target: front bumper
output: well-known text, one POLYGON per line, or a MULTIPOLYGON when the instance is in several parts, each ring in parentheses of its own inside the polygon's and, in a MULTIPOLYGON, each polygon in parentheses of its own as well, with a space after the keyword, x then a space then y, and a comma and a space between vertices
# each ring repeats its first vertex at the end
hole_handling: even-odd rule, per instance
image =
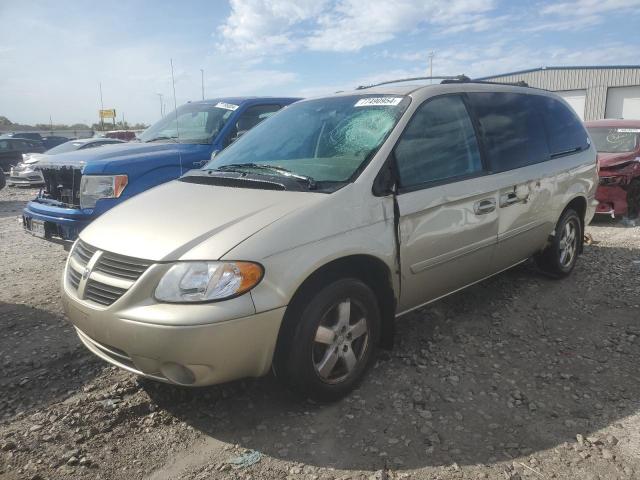
POLYGON ((34 219, 44 222, 46 235, 45 239, 56 241, 65 241, 70 242, 75 240, 82 229, 86 227, 94 218, 93 211, 59 207, 42 203, 35 201, 30 201, 23 210, 23 226, 26 231, 31 231, 31 221, 34 219))
POLYGON ((14 186, 36 186, 44 184, 44 179, 40 171, 18 171, 12 168, 9 176, 7 179, 7 184, 14 186))
POLYGON ((285 307, 256 313, 249 293, 227 301, 208 304, 156 304, 149 293, 150 285, 155 285, 158 276, 165 268, 161 265, 155 265, 139 279, 135 286, 117 301, 106 308, 78 298, 68 283, 66 269, 62 281, 62 292, 64 309, 84 345, 103 360, 136 374, 167 383, 192 386, 210 385, 247 377, 261 376, 269 371, 285 307))
POLYGON ((599 202, 595 213, 602 215, 608 215, 613 217, 626 215, 628 211, 627 192, 622 186, 618 185, 605 186, 601 185, 597 188, 596 197, 599 202))

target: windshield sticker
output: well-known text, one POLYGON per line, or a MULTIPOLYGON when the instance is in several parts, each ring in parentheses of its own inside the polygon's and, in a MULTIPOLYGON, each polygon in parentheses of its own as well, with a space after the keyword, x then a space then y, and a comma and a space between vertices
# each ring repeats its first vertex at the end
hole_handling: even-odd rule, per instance
POLYGON ((402 101, 402 97, 370 97, 366 98, 363 98, 357 101, 354 107, 371 106, 396 106, 402 101))
POLYGON ((640 133, 640 129, 632 128, 621 128, 616 130, 618 131, 616 132, 623 133, 640 133))
POLYGON ((232 104, 223 102, 218 102, 215 106, 215 107, 233 111, 234 111, 240 106, 232 104))

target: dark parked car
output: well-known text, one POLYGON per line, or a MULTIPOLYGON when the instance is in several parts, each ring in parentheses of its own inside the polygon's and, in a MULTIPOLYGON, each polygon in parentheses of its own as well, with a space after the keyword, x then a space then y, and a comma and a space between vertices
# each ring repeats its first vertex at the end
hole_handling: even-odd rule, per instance
POLYGON ((43 138, 40 134, 41 133, 33 132, 14 132, 3 135, 5 137, 15 138, 19 138, 38 141, 42 142, 43 138))
POLYGON ((9 172, 11 167, 15 166, 23 160, 23 154, 28 153, 43 153, 45 150, 41 142, 22 138, 8 137, 0 137, 0 169, 4 172, 9 172))
POLYGON ((44 146, 47 150, 55 147, 71 140, 70 138, 62 136, 57 136, 51 135, 53 136, 47 136, 42 138, 42 142, 44 146))
POLYGON ((48 136, 43 137, 40 133, 36 132, 15 132, 3 135, 3 137, 14 138, 19 138, 37 141, 41 142, 46 150, 66 142, 71 139, 67 137, 54 135, 48 136))

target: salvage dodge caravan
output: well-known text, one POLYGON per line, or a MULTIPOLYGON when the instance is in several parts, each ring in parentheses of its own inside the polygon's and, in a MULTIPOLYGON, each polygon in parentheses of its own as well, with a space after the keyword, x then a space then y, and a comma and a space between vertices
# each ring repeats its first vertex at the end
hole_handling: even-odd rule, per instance
POLYGON ((583 228, 594 216, 597 182, 596 153, 583 126, 568 105, 553 93, 523 87, 491 85, 462 79, 438 85, 375 87, 297 102, 252 129, 201 169, 139 195, 109 211, 83 230, 71 251, 61 283, 66 312, 85 347, 108 362, 145 377, 180 385, 199 386, 266 374, 272 369, 291 388, 318 400, 336 400, 350 391, 361 379, 379 347, 391 344, 396 317, 534 257, 542 270, 557 278, 570 274, 582 249, 583 228))

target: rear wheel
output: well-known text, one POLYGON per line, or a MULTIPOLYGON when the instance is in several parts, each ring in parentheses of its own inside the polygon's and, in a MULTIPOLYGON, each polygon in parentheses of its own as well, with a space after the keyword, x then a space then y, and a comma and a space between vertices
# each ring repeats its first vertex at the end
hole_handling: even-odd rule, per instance
POLYGON ((546 273, 557 278, 561 278, 570 274, 574 267, 579 253, 583 236, 582 223, 579 216, 573 209, 569 208, 562 215, 556 227, 554 235, 550 243, 545 250, 536 256, 536 261, 540 269, 546 273))
POLYGON ((278 374, 290 388, 317 401, 334 401, 349 393, 361 380, 372 360, 379 340, 380 328, 380 311, 374 294, 368 286, 358 279, 346 278, 337 280, 327 285, 309 298, 309 301, 287 313, 297 320, 294 333, 277 356, 280 360, 276 368, 278 374))
POLYGON ((627 189, 628 216, 630 219, 634 219, 640 217, 640 179, 634 179, 629 185, 627 189))

